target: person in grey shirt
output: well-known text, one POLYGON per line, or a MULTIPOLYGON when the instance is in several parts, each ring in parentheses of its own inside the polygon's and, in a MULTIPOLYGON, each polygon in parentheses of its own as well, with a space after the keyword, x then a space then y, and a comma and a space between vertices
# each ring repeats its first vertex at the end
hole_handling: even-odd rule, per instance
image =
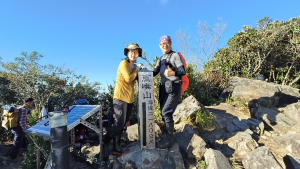
POLYGON ((165 132, 166 136, 164 140, 160 142, 156 143, 156 147, 163 149, 172 147, 174 142, 173 131, 174 127, 173 114, 178 104, 180 98, 181 90, 181 83, 182 85, 181 77, 186 74, 183 62, 180 56, 172 50, 171 46, 172 42, 170 36, 164 36, 160 37, 160 43, 159 45, 164 55, 159 59, 158 59, 155 67, 153 71, 153 76, 156 76, 159 72, 161 77, 161 81, 159 89, 159 99, 162 118, 164 122, 165 126, 165 132))

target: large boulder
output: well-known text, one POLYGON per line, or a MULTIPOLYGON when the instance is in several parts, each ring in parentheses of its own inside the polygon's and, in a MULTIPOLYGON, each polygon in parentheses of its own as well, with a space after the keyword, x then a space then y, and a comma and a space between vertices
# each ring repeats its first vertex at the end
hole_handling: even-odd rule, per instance
POLYGON ((283 133, 287 132, 289 129, 295 125, 295 122, 281 113, 277 109, 273 109, 265 107, 258 107, 257 112, 256 110, 255 116, 259 119, 264 121, 265 122, 276 131, 283 133))
POLYGON ((274 157, 270 150, 266 147, 260 147, 248 153, 247 154, 243 160, 242 163, 245 169, 282 169, 281 165, 278 162, 274 157))
MULTIPOLYGON (((240 130, 238 129, 244 130, 246 125, 248 124, 240 123, 240 121, 245 120, 250 118, 250 116, 239 110, 239 108, 233 106, 226 103, 222 103, 217 106, 208 106, 206 107, 207 111, 211 112, 215 117, 216 127, 219 128, 223 128, 225 129, 229 125, 228 122, 232 123, 234 119, 236 123, 236 124, 233 130, 240 130), (239 129, 235 128, 238 127, 239 129), (239 126, 236 126, 237 125, 239 126)), ((229 130, 231 131, 230 127, 229 130)), ((247 126, 246 128, 248 128, 247 126)))
POLYGON ((180 151, 185 158, 191 158, 196 157, 194 158, 200 159, 202 158, 206 150, 205 148, 206 144, 206 143, 199 135, 199 133, 192 129, 189 125, 185 125, 183 129, 179 130, 175 133, 174 139, 177 144, 179 145, 180 151))
POLYGON ((139 132, 138 128, 138 124, 133 124, 135 125, 128 126, 126 132, 127 139, 130 141, 135 141, 137 140, 139 135, 138 130, 139 132))
POLYGON ((265 82, 265 81, 246 79, 247 78, 232 77, 223 91, 219 98, 224 99, 228 98, 230 93, 232 92, 232 99, 236 98, 240 98, 246 100, 246 102, 250 104, 251 107, 256 107, 256 104, 266 107, 275 107, 289 104, 297 102, 300 97, 299 89, 296 89, 292 87, 283 85, 279 85, 274 83, 265 82))
POLYGON ((284 146, 288 152, 292 154, 295 158, 300 159, 300 131, 296 131, 298 132, 294 132, 288 133, 284 135, 275 137, 274 140, 278 143, 284 146))
POLYGON ((282 112, 283 114, 291 119, 295 122, 298 123, 300 120, 300 102, 299 102, 292 104, 285 107, 282 112))
POLYGON ((208 149, 205 153, 204 155, 206 163, 207 169, 232 169, 232 168, 228 160, 220 151, 211 149, 208 149))
MULTIPOLYGON (((133 124, 135 125, 128 126, 126 132, 125 137, 127 137, 127 140, 130 141, 135 141, 137 140, 139 135, 138 130, 139 132, 138 125, 139 124, 133 124)), ((160 137, 160 136, 162 133, 159 126, 155 123, 155 132, 156 138, 160 137)))
POLYGON ((205 109, 203 105, 194 97, 191 95, 182 101, 182 103, 178 105, 173 115, 173 119, 175 123, 179 122, 180 120, 180 118, 188 118, 192 114, 200 109, 205 109))

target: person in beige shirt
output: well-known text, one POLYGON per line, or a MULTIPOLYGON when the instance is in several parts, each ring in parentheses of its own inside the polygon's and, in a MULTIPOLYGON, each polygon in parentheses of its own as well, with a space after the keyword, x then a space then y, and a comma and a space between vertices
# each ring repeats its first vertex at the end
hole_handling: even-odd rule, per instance
POLYGON ((112 154, 118 155, 122 155, 128 152, 128 149, 123 149, 120 147, 120 143, 119 139, 122 131, 125 125, 129 120, 130 115, 132 111, 134 99, 134 86, 137 79, 138 72, 141 68, 135 65, 137 58, 142 56, 142 50, 137 43, 130 43, 127 48, 124 49, 124 54, 128 58, 122 60, 118 68, 116 84, 114 92, 113 101, 113 106, 115 114, 115 122, 112 127, 108 129, 107 133, 104 138, 103 143, 103 150, 104 156, 109 156, 108 146, 111 139, 114 141, 112 154))

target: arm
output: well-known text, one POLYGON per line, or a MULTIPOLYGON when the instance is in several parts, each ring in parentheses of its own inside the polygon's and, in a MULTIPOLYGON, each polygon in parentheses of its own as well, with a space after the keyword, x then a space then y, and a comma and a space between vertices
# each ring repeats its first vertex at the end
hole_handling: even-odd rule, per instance
POLYGON ((120 71, 124 78, 127 83, 129 83, 135 80, 138 74, 138 70, 133 70, 135 71, 131 74, 130 75, 130 70, 128 66, 126 65, 126 61, 122 61, 120 65, 120 71))
POLYGON ((174 53, 173 56, 175 60, 175 65, 177 68, 178 69, 170 68, 169 64, 167 67, 168 69, 165 70, 165 76, 169 77, 170 76, 175 76, 180 77, 185 75, 186 73, 186 72, 184 68, 183 62, 180 56, 176 53, 174 53))
POLYGON ((186 73, 185 69, 184 71, 184 66, 180 66, 178 69, 178 71, 175 71, 175 76, 176 76, 180 77, 185 75, 186 73))

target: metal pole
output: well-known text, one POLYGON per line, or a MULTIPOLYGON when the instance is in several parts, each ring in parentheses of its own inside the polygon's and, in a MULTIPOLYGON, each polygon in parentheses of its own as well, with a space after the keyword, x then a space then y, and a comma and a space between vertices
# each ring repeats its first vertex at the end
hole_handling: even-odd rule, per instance
POLYGON ((36 151, 37 162, 36 160, 37 164, 37 169, 40 169, 40 151, 38 148, 36 151))
POLYGON ((69 145, 68 141, 67 120, 67 113, 62 111, 55 111, 53 112, 49 112, 49 118, 50 132, 51 152, 52 161, 51 165, 51 169, 69 169, 70 167, 70 154, 68 149, 69 145))
POLYGON ((98 159, 100 166, 102 163, 102 155, 103 151, 102 146, 102 136, 103 132, 102 119, 102 106, 100 106, 99 109, 99 127, 100 131, 99 136, 99 144, 100 148, 99 157, 99 161, 98 159))

